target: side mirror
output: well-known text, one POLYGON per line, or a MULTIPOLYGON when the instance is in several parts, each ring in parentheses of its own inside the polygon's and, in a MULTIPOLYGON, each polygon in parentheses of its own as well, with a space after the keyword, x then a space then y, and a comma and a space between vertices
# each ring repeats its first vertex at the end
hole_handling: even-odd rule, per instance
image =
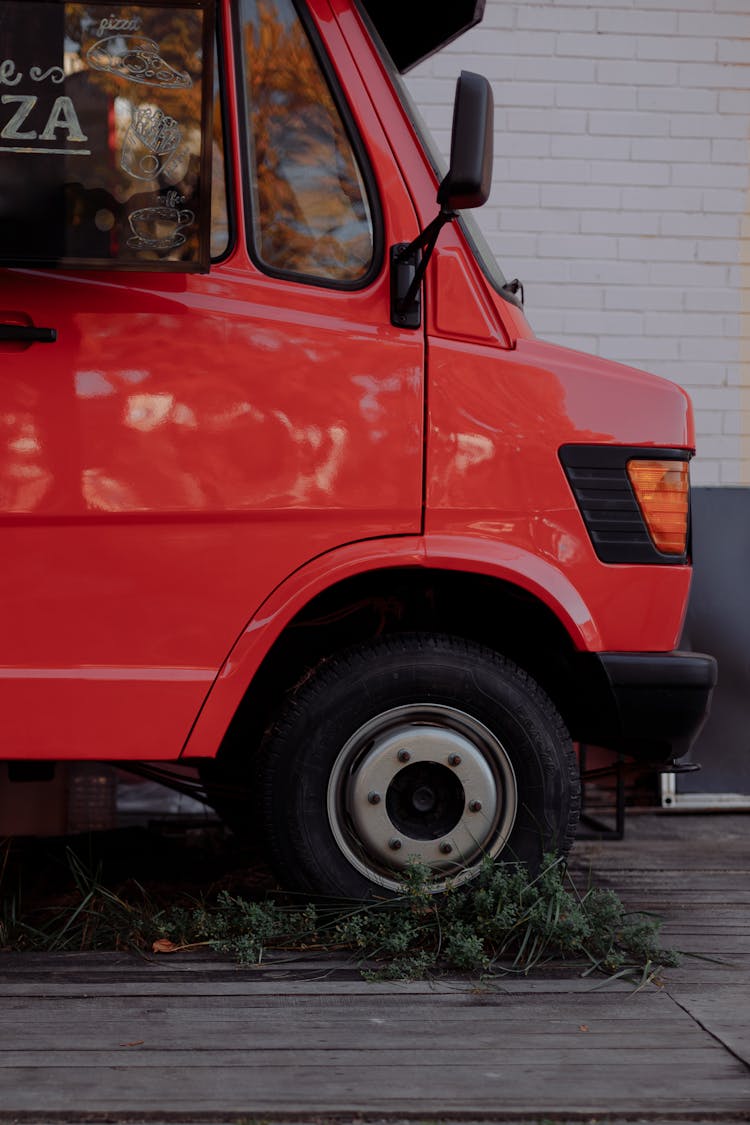
POLYGON ((473 72, 462 71, 457 82, 455 99, 451 141, 450 168, 438 191, 437 201, 443 211, 479 207, 488 200, 491 188, 493 155, 493 101, 491 87, 486 78, 473 72))
POLYGON ((462 70, 456 88, 451 143, 450 169, 438 189, 437 200, 440 210, 435 219, 409 244, 399 244, 391 247, 391 323, 400 327, 419 328, 421 321, 421 284, 442 227, 456 218, 458 210, 481 206, 487 201, 491 188, 493 153, 493 102, 490 84, 483 76, 462 70))

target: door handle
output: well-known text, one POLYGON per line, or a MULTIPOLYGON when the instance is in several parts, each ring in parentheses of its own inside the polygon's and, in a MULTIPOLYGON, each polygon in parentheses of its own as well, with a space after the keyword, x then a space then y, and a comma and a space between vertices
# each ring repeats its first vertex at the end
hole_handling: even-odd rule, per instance
POLYGON ((57 330, 53 328, 39 327, 31 325, 0 323, 0 342, 9 341, 32 343, 54 343, 57 339, 57 330))

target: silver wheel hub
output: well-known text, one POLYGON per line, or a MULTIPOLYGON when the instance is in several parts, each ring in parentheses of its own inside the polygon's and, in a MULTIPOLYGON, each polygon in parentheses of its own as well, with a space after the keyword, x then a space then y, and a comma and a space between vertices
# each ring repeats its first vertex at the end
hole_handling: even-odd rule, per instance
POLYGON ((327 802, 329 822, 338 846, 350 862, 371 881, 390 889, 399 889, 398 875, 412 860, 427 864, 436 874, 433 890, 471 878, 485 855, 497 855, 509 837, 516 815, 516 780, 510 760, 498 738, 476 718, 454 708, 435 704, 414 704, 385 711, 362 726, 348 741, 336 759, 329 782, 327 802))

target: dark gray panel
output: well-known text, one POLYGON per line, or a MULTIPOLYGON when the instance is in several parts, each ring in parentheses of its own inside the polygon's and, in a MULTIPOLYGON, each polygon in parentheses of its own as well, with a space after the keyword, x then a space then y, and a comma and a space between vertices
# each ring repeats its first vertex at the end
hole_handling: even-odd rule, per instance
POLYGON ((709 718, 688 759, 702 764, 702 771, 677 777, 677 793, 723 793, 750 794, 750 488, 694 488, 692 500, 694 576, 681 646, 712 654, 718 659, 719 677, 709 718))

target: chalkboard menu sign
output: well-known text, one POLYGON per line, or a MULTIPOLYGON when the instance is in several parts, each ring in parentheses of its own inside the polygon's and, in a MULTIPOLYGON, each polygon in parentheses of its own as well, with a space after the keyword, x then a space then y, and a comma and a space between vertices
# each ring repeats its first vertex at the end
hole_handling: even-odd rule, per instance
POLYGON ((0 7, 0 265, 86 267, 202 271, 208 270, 210 222, 210 157, 213 44, 213 0, 191 0, 113 4, 110 0, 70 3, 63 0, 2 0, 0 7))

